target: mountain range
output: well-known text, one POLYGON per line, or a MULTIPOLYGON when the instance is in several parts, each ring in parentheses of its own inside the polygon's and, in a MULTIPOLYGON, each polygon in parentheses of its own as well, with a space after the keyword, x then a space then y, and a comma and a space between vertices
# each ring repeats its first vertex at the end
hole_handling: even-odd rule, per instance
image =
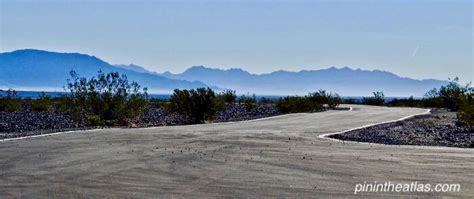
POLYGON ((421 97, 429 90, 433 88, 437 88, 448 83, 447 81, 442 81, 433 79, 419 80, 399 76, 389 72, 377 70, 369 71, 370 70, 352 69, 348 67, 339 68, 331 67, 326 69, 316 70, 304 70, 297 72, 286 71, 282 70, 263 74, 252 74, 241 69, 235 68, 226 70, 209 68, 202 66, 194 66, 179 74, 173 74, 167 71, 161 75, 168 78, 192 81, 197 80, 210 85, 216 85, 223 88, 230 88, 245 93, 258 93, 264 95, 301 95, 321 89, 338 93, 345 96, 366 96, 371 95, 375 91, 383 91, 386 96, 402 97, 403 96, 412 96, 421 97))
POLYGON ((435 80, 436 79, 418 80, 399 76, 386 71, 353 69, 348 67, 338 68, 333 67, 319 70, 304 70, 296 72, 282 70, 263 74, 252 74, 241 69, 235 68, 226 70, 194 65, 182 73, 174 74, 169 72, 161 73, 154 72, 137 65, 112 65, 94 56, 76 53, 62 53, 28 49, 10 52, 0 53, 0 88, 13 88, 19 90, 60 90, 65 84, 71 70, 75 70, 80 76, 89 77, 96 75, 98 70, 105 72, 115 71, 127 75, 128 79, 135 81, 148 88, 151 93, 169 93, 176 88, 182 89, 187 88, 210 87, 217 90, 226 89, 232 89, 241 94, 274 95, 302 95, 322 89, 338 93, 343 96, 368 96, 374 91, 383 91, 386 96, 421 96, 429 90, 447 84, 447 81, 435 80))
POLYGON ((144 87, 148 87, 150 92, 157 93, 168 93, 177 88, 186 88, 207 87, 208 85, 198 81, 191 81, 172 79, 161 76, 156 74, 139 72, 123 67, 118 67, 110 64, 96 57, 88 55, 76 53, 61 53, 26 49, 28 50, 19 50, 0 54, 0 87, 7 88, 13 88, 19 90, 37 90, 62 91, 63 86, 66 85, 71 69, 83 77, 91 77, 96 75, 99 70, 105 73, 114 71, 122 74, 126 74, 129 80, 135 81, 144 87))

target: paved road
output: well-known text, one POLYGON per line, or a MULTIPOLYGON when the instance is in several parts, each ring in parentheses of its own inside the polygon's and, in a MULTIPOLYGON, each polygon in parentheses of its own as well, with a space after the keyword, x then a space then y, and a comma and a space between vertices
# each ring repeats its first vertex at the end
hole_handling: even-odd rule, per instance
POLYGON ((369 124, 396 119, 426 111, 421 109, 354 106, 353 111, 332 111, 310 114, 295 114, 255 121, 141 129, 112 129, 89 132, 81 132, 20 140, 0 142, 0 198, 27 196, 35 198, 130 197, 138 198, 163 196, 186 197, 226 197, 231 196, 256 198, 261 197, 342 197, 419 196, 432 197, 453 196, 474 197, 474 150, 450 148, 430 148, 337 142, 317 137, 322 134, 336 132, 369 124), (362 193, 354 195, 355 184, 373 182, 409 183, 413 181, 420 183, 461 183, 461 193, 362 193))

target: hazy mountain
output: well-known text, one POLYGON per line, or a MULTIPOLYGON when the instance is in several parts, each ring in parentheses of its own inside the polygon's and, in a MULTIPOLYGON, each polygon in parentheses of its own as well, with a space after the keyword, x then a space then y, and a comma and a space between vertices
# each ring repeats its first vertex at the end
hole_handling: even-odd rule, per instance
POLYGON ((155 74, 155 73, 148 70, 140 66, 132 64, 127 65, 123 64, 118 64, 113 66, 125 69, 130 70, 137 72, 144 73, 151 73, 155 74))
POLYGON ((418 80, 401 77, 389 72, 376 70, 372 71, 347 68, 331 68, 319 70, 305 70, 297 72, 281 71, 258 75, 250 73, 241 69, 232 69, 226 70, 209 68, 202 66, 194 66, 180 74, 173 74, 168 72, 161 74, 149 71, 137 65, 112 65, 93 56, 76 53, 60 53, 37 50, 20 50, 0 54, 0 88, 12 88, 26 90, 61 90, 66 83, 70 71, 74 70, 82 76, 89 77, 95 75, 99 69, 105 72, 116 71, 127 75, 129 79, 149 88, 150 92, 159 93, 168 93, 177 88, 193 88, 210 86, 215 89, 219 87, 233 89, 240 93, 254 93, 260 95, 286 95, 297 94, 302 95, 321 89, 335 92, 345 96, 361 96, 370 95, 374 91, 383 91, 388 96, 421 96, 430 89, 440 86, 448 82, 437 80, 418 80))
POLYGON ((332 67, 327 69, 317 70, 305 70, 297 72, 281 71, 258 75, 250 73, 241 69, 233 69, 225 70, 209 68, 202 66, 194 66, 180 74, 174 74, 167 72, 161 75, 170 78, 193 81, 198 80, 210 85, 214 85, 223 88, 228 88, 236 90, 241 93, 251 93, 271 95, 281 95, 296 94, 303 95, 321 89, 336 92, 344 96, 363 96, 372 95, 372 91, 383 91, 386 96, 422 96, 430 89, 446 84, 446 81, 435 80, 431 79, 425 80, 419 80, 401 77, 389 72, 376 70, 372 71, 356 69, 356 70, 347 67, 341 68, 332 67))
POLYGON ((149 88, 150 92, 168 93, 177 88, 188 88, 207 87, 204 83, 196 81, 190 81, 171 79, 156 74, 139 72, 138 71, 114 66, 96 57, 77 53, 61 53, 38 50, 18 50, 12 52, 0 53, 0 87, 27 90, 61 90, 65 84, 71 70, 75 70, 79 75, 88 78, 97 74, 97 71, 109 72, 114 71, 122 74, 126 74, 129 80, 136 81, 141 85, 149 88))

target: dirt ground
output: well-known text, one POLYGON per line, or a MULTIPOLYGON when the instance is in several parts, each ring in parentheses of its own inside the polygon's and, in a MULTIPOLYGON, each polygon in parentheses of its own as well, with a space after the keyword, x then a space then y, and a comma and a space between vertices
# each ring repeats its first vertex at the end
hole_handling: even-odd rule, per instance
POLYGON ((317 137, 322 134, 337 132, 375 123, 398 119, 414 114, 422 113, 427 110, 414 108, 394 108, 351 105, 352 111, 331 111, 308 114, 294 114, 250 121, 183 126, 161 127, 142 129, 110 129, 62 134, 16 140, 0 141, 0 198, 84 198, 111 197, 130 198, 185 197, 191 198, 224 197, 254 198, 263 197, 301 197, 305 198, 328 197, 374 197, 389 196, 404 197, 409 196, 433 198, 448 196, 474 198, 474 150, 442 147, 392 146, 386 145, 335 141, 317 137), (354 195, 355 184, 373 181, 399 183, 456 183, 461 185, 460 192, 399 193, 393 192, 361 193, 354 195))

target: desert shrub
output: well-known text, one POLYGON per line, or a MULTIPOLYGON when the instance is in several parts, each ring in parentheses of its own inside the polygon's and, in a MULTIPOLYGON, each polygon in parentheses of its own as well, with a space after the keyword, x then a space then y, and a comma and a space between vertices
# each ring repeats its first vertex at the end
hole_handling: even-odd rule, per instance
POLYGON ((216 110, 220 110, 224 108, 228 104, 232 104, 236 103, 237 99, 236 91, 232 90, 226 90, 216 95, 216 97, 214 101, 214 105, 216 110))
POLYGON ((307 112, 311 112, 319 110, 323 108, 321 104, 314 103, 309 97, 293 96, 287 96, 289 97, 280 98, 277 102, 276 106, 279 110, 280 112, 285 113, 292 113, 307 112))
POLYGON ((105 122, 101 119, 99 115, 87 115, 86 118, 89 123, 90 126, 105 126, 105 122))
POLYGON ((175 89, 170 99, 170 111, 177 112, 191 118, 192 123, 201 123, 207 120, 212 120, 214 117, 217 110, 217 102, 215 92, 208 88, 198 88, 189 90, 185 89, 183 90, 175 89))
POLYGON ((388 106, 405 107, 424 107, 425 101, 421 99, 414 99, 412 95, 411 97, 403 99, 404 98, 396 98, 387 103, 388 106))
POLYGON ((256 107, 257 103, 256 96, 254 95, 256 94, 252 95, 252 97, 247 96, 243 95, 239 98, 239 104, 244 104, 244 105, 248 111, 249 110, 250 110, 256 107))
POLYGON ((473 93, 471 88, 471 91, 461 96, 459 100, 460 101, 460 105, 457 113, 457 117, 459 120, 461 122, 468 125, 472 128, 474 127, 474 91, 473 93))
POLYGON ((113 72, 105 74, 99 71, 97 76, 89 79, 83 77, 79 77, 75 71, 70 71, 71 79, 68 79, 67 90, 69 91, 66 97, 67 101, 64 103, 66 110, 73 112, 76 117, 84 117, 88 118, 89 122, 94 125, 125 125, 131 119, 137 116, 145 105, 148 97, 146 88, 142 89, 135 81, 130 83, 125 75, 121 75, 117 72, 113 72))
POLYGON ((329 94, 327 104, 330 108, 334 108, 338 106, 342 103, 342 101, 341 97, 337 94, 331 94, 333 93, 329 94))
POLYGON ((328 96, 329 94, 324 90, 319 90, 319 91, 311 93, 308 94, 308 97, 312 102, 320 104, 327 104, 328 100, 328 96))
POLYGON ((327 92, 324 90, 319 90, 318 92, 310 93, 309 92, 308 97, 313 103, 320 104, 327 104, 330 108, 334 108, 340 104, 341 104, 342 100, 338 94, 337 93, 333 93, 327 92))
POLYGON ((236 102, 237 100, 237 98, 236 91, 232 90, 226 90, 222 92, 217 96, 222 99, 222 101, 228 104, 232 104, 236 102))
POLYGON ((423 106, 426 107, 443 107, 442 104, 441 98, 439 97, 439 93, 437 88, 432 88, 434 89, 429 90, 424 96, 422 100, 423 100, 423 106))
POLYGON ((65 94, 63 95, 52 99, 53 103, 52 106, 55 108, 53 109, 61 112, 72 112, 73 102, 68 95, 69 94, 65 94))
POLYGON ((457 77, 451 80, 449 84, 445 86, 442 86, 438 89, 435 88, 426 93, 424 98, 426 106, 433 107, 440 107, 447 108, 453 111, 457 111, 460 107, 462 100, 472 89, 469 83, 464 87, 459 84, 459 80, 457 77))
POLYGON ((376 106, 384 105, 385 100, 385 96, 384 96, 383 92, 379 91, 375 92, 373 92, 373 96, 371 97, 364 97, 362 100, 362 104, 371 105, 378 105, 376 106))
POLYGON ((16 91, 12 89, 9 89, 5 91, 1 91, 2 93, 4 92, 7 94, 4 96, 0 96, 0 111, 16 111, 21 109, 21 106, 20 99, 17 98, 16 91))
POLYGON ((34 111, 47 111, 51 109, 53 100, 43 92, 41 92, 38 97, 37 99, 34 99, 30 101, 31 109, 34 111))

